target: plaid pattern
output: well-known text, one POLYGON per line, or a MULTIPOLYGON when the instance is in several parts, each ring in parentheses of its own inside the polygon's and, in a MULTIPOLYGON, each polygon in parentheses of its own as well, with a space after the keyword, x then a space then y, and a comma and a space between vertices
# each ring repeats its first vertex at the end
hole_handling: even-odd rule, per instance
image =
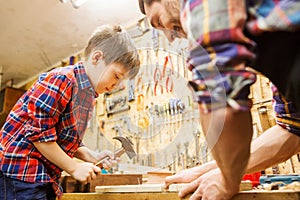
POLYGON ((193 80, 191 84, 194 90, 195 100, 203 105, 203 111, 207 112, 215 108, 223 107, 227 105, 239 110, 249 109, 250 104, 247 93, 249 87, 255 80, 255 74, 246 71, 240 64, 253 60, 255 56, 253 49, 257 45, 243 34, 244 27, 247 27, 252 34, 257 34, 264 31, 296 30, 300 24, 300 1, 296 0, 249 0, 245 1, 229 0, 181 0, 181 21, 184 28, 188 34, 190 53, 188 60, 188 67, 193 73, 193 80), (248 11, 248 22, 246 10, 248 11))
POLYGON ((297 112, 292 102, 288 102, 278 91, 276 87, 272 84, 273 100, 273 106, 276 116, 276 120, 277 124, 288 130, 288 131, 297 135, 300 136, 300 112, 297 112))
POLYGON ((55 69, 47 73, 42 74, 29 90, 21 97, 11 111, 0 133, 0 170, 5 176, 27 182, 52 182, 54 190, 59 197, 63 192, 57 183, 61 173, 61 169, 47 160, 34 146, 31 142, 43 142, 56 141, 59 146, 71 157, 72 157, 80 145, 82 145, 82 137, 87 126, 87 122, 93 109, 93 104, 95 96, 95 92, 91 85, 86 74, 82 63, 77 63, 76 65, 55 69))

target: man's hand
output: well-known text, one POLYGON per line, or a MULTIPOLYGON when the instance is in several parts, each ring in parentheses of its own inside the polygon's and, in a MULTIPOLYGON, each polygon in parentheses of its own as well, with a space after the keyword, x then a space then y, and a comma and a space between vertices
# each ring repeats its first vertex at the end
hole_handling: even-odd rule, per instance
POLYGON ((167 188, 170 184, 177 183, 190 183, 190 182, 195 180, 201 176, 202 175, 218 167, 214 161, 211 162, 205 163, 205 164, 188 169, 183 170, 174 175, 166 177, 165 182, 165 187, 167 188))
POLYGON ((179 192, 179 197, 182 198, 191 193, 193 193, 190 198, 190 200, 209 200, 213 199, 222 200, 227 200, 231 199, 233 195, 237 193, 239 190, 239 184, 234 186, 229 187, 225 182, 221 173, 219 169, 217 168, 206 173, 196 179, 190 183, 183 189, 179 192))
POLYGON ((112 167, 117 165, 117 163, 121 161, 120 157, 115 157, 115 154, 108 150, 105 150, 99 153, 95 153, 95 155, 94 155, 97 160, 100 161, 100 160, 104 159, 105 160, 102 163, 104 168, 107 169, 113 168, 112 167), (106 159, 103 158, 106 158, 107 156, 107 159, 106 159))

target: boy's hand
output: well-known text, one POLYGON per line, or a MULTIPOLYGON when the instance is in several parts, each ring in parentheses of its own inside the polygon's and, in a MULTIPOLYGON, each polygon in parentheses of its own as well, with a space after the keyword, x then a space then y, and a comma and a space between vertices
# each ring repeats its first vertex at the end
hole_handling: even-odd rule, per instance
POLYGON ((88 183, 91 179, 92 180, 96 179, 96 175, 101 172, 101 169, 93 164, 93 163, 84 162, 82 163, 77 163, 75 168, 73 172, 70 173, 70 175, 74 177, 77 180, 84 184, 88 183))
POLYGON ((102 162, 103 166, 103 168, 108 169, 112 168, 112 167, 117 165, 117 163, 121 161, 120 157, 115 157, 115 154, 110 151, 106 150, 105 150, 101 152, 96 154, 95 156, 98 161, 100 161, 100 160, 104 159, 104 161, 102 162), (106 159, 103 158, 108 158, 106 159))

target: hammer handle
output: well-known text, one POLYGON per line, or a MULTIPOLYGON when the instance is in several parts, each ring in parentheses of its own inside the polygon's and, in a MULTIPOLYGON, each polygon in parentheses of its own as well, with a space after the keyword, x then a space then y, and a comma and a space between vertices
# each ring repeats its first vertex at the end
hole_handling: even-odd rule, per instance
MULTIPOLYGON (((121 148, 117 150, 114 152, 114 157, 119 157, 125 153, 125 149, 123 148, 121 148)), ((103 166, 103 162, 109 159, 111 157, 107 156, 105 157, 96 163, 95 165, 101 168, 102 170, 103 166)))

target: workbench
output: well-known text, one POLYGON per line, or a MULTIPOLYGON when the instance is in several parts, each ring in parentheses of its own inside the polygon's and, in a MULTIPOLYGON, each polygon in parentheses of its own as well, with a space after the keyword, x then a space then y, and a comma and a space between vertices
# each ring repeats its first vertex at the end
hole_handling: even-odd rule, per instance
MULTIPOLYGON (((181 200, 178 196, 177 192, 144 192, 142 193, 105 193, 101 194, 93 193, 65 193, 61 199, 62 200, 98 200, 102 199, 109 200, 181 200)), ((236 195, 233 199, 234 200, 290 200, 300 200, 300 191, 288 190, 275 190, 271 191, 259 190, 251 190, 249 191, 243 191, 236 195)), ((188 200, 189 196, 183 199, 188 200)))

